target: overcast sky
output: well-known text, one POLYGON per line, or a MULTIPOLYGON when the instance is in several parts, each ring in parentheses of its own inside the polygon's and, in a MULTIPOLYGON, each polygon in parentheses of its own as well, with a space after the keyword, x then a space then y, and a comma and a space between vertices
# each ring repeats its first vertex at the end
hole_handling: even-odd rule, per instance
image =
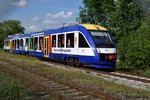
POLYGON ((60 27, 62 23, 75 23, 76 21, 76 17, 78 17, 79 13, 79 7, 82 7, 83 5, 82 0, 0 0, 0 22, 10 19, 19 20, 21 21, 23 26, 26 28, 26 32, 29 32, 40 31, 44 29, 48 29, 60 27))

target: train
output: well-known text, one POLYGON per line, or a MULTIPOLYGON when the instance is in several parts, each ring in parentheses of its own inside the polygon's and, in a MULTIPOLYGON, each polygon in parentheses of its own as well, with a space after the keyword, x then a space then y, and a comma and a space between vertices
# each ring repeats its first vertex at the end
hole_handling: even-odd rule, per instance
POLYGON ((20 54, 27 54, 33 56, 40 57, 56 61, 65 62, 74 66, 80 66, 81 64, 86 65, 88 65, 94 68, 105 69, 115 69, 116 67, 116 62, 117 56, 116 47, 110 31, 104 27, 98 25, 92 24, 76 24, 72 25, 69 25, 61 27, 56 29, 52 29, 44 31, 38 32, 29 33, 19 34, 10 35, 4 39, 4 49, 6 52, 10 52, 20 54))

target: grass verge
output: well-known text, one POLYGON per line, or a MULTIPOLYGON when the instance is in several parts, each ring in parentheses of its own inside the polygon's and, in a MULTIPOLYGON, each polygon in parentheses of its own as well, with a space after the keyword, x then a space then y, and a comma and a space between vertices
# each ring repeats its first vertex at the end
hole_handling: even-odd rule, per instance
POLYGON ((103 80, 102 79, 90 76, 78 71, 70 71, 56 68, 47 66, 41 63, 40 63, 39 59, 29 56, 19 55, 8 53, 0 53, 0 57, 4 59, 7 59, 18 64, 19 65, 24 69, 30 69, 34 70, 34 68, 37 68, 41 70, 36 70, 36 73, 40 73, 45 74, 46 77, 51 76, 58 77, 67 81, 70 81, 78 83, 85 86, 90 87, 99 91, 101 91, 105 93, 114 95, 120 99, 126 99, 130 98, 135 99, 139 98, 150 99, 150 92, 138 89, 133 88, 123 85, 117 84, 103 80))
POLYGON ((1 72, 0 73, 0 100, 22 100, 24 95, 24 89, 23 85, 22 85, 12 77, 1 72))

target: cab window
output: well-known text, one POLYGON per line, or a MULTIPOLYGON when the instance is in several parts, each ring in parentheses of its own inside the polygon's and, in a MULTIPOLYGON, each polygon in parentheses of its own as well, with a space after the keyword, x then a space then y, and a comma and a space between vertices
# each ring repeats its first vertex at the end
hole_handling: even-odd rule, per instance
POLYGON ((89 48, 89 46, 84 37, 80 32, 79 35, 79 47, 82 48, 89 48))

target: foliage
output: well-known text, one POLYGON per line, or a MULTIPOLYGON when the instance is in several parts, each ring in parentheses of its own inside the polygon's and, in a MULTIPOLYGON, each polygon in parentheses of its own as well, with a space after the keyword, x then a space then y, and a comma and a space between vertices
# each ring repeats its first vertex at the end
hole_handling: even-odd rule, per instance
POLYGON ((142 8, 140 7, 138 2, 134 0, 118 0, 116 3, 116 11, 114 12, 113 13, 111 17, 112 22, 111 25, 111 30, 116 34, 114 34, 116 42, 118 43, 118 42, 122 36, 129 35, 134 29, 134 31, 138 29, 139 28, 141 24, 141 20, 143 17, 143 15, 142 8))
POLYGON ((149 51, 150 47, 150 41, 149 39, 150 35, 149 31, 150 33, 150 26, 144 25, 143 25, 136 31, 134 31, 129 35, 125 37, 121 37, 123 38, 119 41, 118 46, 119 51, 118 49, 120 56, 119 54, 119 58, 124 64, 124 66, 128 66, 133 69, 133 68, 137 69, 141 69, 146 70, 150 65, 150 57, 149 59, 150 53, 149 51))
POLYGON ((8 36, 9 35, 21 33, 24 33, 25 28, 21 26, 21 22, 16 20, 5 20, 7 21, 2 21, 4 22, 0 23, 0 47, 4 46, 3 45, 3 42, 4 38, 8 36))
POLYGON ((150 76, 150 69, 149 69, 145 71, 144 74, 145 75, 150 76))
POLYGON ((3 100, 21 100, 23 96, 24 92, 23 91, 23 86, 22 86, 18 83, 12 78, 6 75, 0 73, 0 99, 3 100))
POLYGON ((114 0, 83 0, 84 6, 85 4, 84 8, 80 7, 79 22, 84 23, 88 23, 99 24, 108 25, 109 13, 114 10, 115 6, 114 4, 114 0))

